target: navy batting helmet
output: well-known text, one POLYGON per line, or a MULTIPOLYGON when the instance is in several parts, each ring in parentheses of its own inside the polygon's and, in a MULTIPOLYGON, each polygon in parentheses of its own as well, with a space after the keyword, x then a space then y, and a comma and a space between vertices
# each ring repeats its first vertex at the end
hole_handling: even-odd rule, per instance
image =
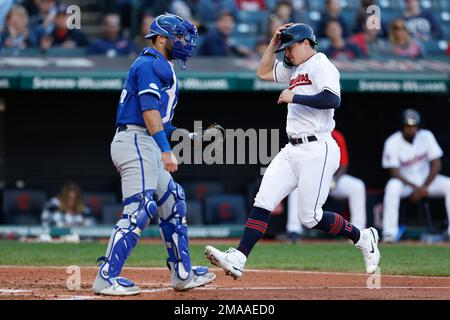
POLYGON ((412 109, 406 109, 402 114, 402 125, 407 126, 419 125, 421 121, 421 119, 420 115, 416 110, 412 109))
POLYGON ((278 48, 275 52, 276 53, 284 50, 295 43, 300 42, 306 39, 308 39, 317 45, 316 37, 313 30, 309 25, 302 23, 294 24, 281 32, 280 39, 280 44, 278 48))
POLYGON ((147 39, 160 35, 169 39, 173 43, 171 55, 173 59, 181 60, 183 63, 182 67, 184 67, 184 63, 192 56, 196 48, 195 42, 198 37, 197 28, 187 20, 173 14, 166 13, 156 17, 150 26, 150 32, 144 37, 147 39), (180 41, 179 38, 183 38, 184 41, 180 41))

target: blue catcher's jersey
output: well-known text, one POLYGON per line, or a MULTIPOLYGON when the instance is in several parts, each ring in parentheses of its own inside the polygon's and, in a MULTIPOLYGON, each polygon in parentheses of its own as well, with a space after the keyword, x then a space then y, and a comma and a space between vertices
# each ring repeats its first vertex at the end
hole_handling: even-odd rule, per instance
POLYGON ((131 67, 126 78, 120 99, 118 107, 116 122, 116 127, 120 125, 131 124, 145 126, 145 124, 142 113, 147 110, 152 109, 158 109, 161 115, 162 121, 165 131, 169 134, 173 128, 171 123, 174 113, 174 109, 178 101, 178 82, 172 64, 156 50, 151 48, 144 48, 131 67), (152 101, 157 101, 157 106, 142 105, 142 95, 152 95, 152 101))

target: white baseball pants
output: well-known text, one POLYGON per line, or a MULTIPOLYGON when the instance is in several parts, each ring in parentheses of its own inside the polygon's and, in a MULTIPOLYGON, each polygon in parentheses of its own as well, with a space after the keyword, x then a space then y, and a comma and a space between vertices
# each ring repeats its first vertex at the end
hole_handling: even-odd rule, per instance
MULTIPOLYGON (((386 185, 383 203, 383 237, 386 239, 396 239, 398 232, 400 199, 410 196, 413 190, 410 186, 404 185, 402 181, 395 178, 391 178, 386 185)), ((448 219, 450 220, 450 178, 442 175, 437 175, 428 188, 429 197, 445 197, 445 202, 448 219)), ((447 231, 450 235, 450 225, 447 231)))
MULTIPOLYGON (((361 230, 366 228, 366 190, 364 182, 361 179, 345 174, 337 180, 336 187, 330 191, 330 196, 339 199, 348 199, 350 214, 350 222, 356 227, 361 230)), ((287 231, 292 232, 301 233, 302 228, 299 219, 298 221, 297 192, 295 191, 288 196, 288 208, 287 231)))
POLYGON ((327 199, 333 175, 339 167, 340 155, 339 147, 329 132, 320 134, 315 134, 319 141, 307 142, 303 144, 293 145, 289 143, 282 149, 272 161, 264 174, 260 188, 255 198, 254 206, 271 211, 289 194, 297 188, 298 218, 302 224, 309 228, 313 228, 322 218, 323 213, 322 206, 327 199))

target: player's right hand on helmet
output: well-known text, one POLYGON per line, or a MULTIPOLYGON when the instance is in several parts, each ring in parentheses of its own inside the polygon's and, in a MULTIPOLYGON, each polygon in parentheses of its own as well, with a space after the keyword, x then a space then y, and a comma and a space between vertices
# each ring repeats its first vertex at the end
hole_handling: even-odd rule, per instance
POLYGON ((292 23, 288 23, 283 25, 278 28, 277 29, 274 34, 271 40, 270 44, 276 47, 278 47, 280 43, 280 38, 281 32, 285 30, 292 25, 294 24, 292 23))
POLYGON ((164 169, 171 173, 177 171, 178 167, 178 162, 173 152, 162 152, 162 160, 164 167, 164 169))

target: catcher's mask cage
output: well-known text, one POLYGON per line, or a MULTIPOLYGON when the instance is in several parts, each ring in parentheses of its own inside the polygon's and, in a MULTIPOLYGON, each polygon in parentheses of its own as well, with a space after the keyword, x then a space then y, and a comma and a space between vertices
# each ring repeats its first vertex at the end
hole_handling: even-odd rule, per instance
POLYGON ((178 60, 181 68, 186 69, 185 63, 194 53, 197 46, 195 42, 198 37, 198 32, 196 27, 186 19, 184 19, 176 15, 168 13, 157 16, 150 26, 150 31, 145 37, 145 39, 150 39, 158 35, 168 38, 172 46, 170 53, 170 59, 174 59, 178 60))

